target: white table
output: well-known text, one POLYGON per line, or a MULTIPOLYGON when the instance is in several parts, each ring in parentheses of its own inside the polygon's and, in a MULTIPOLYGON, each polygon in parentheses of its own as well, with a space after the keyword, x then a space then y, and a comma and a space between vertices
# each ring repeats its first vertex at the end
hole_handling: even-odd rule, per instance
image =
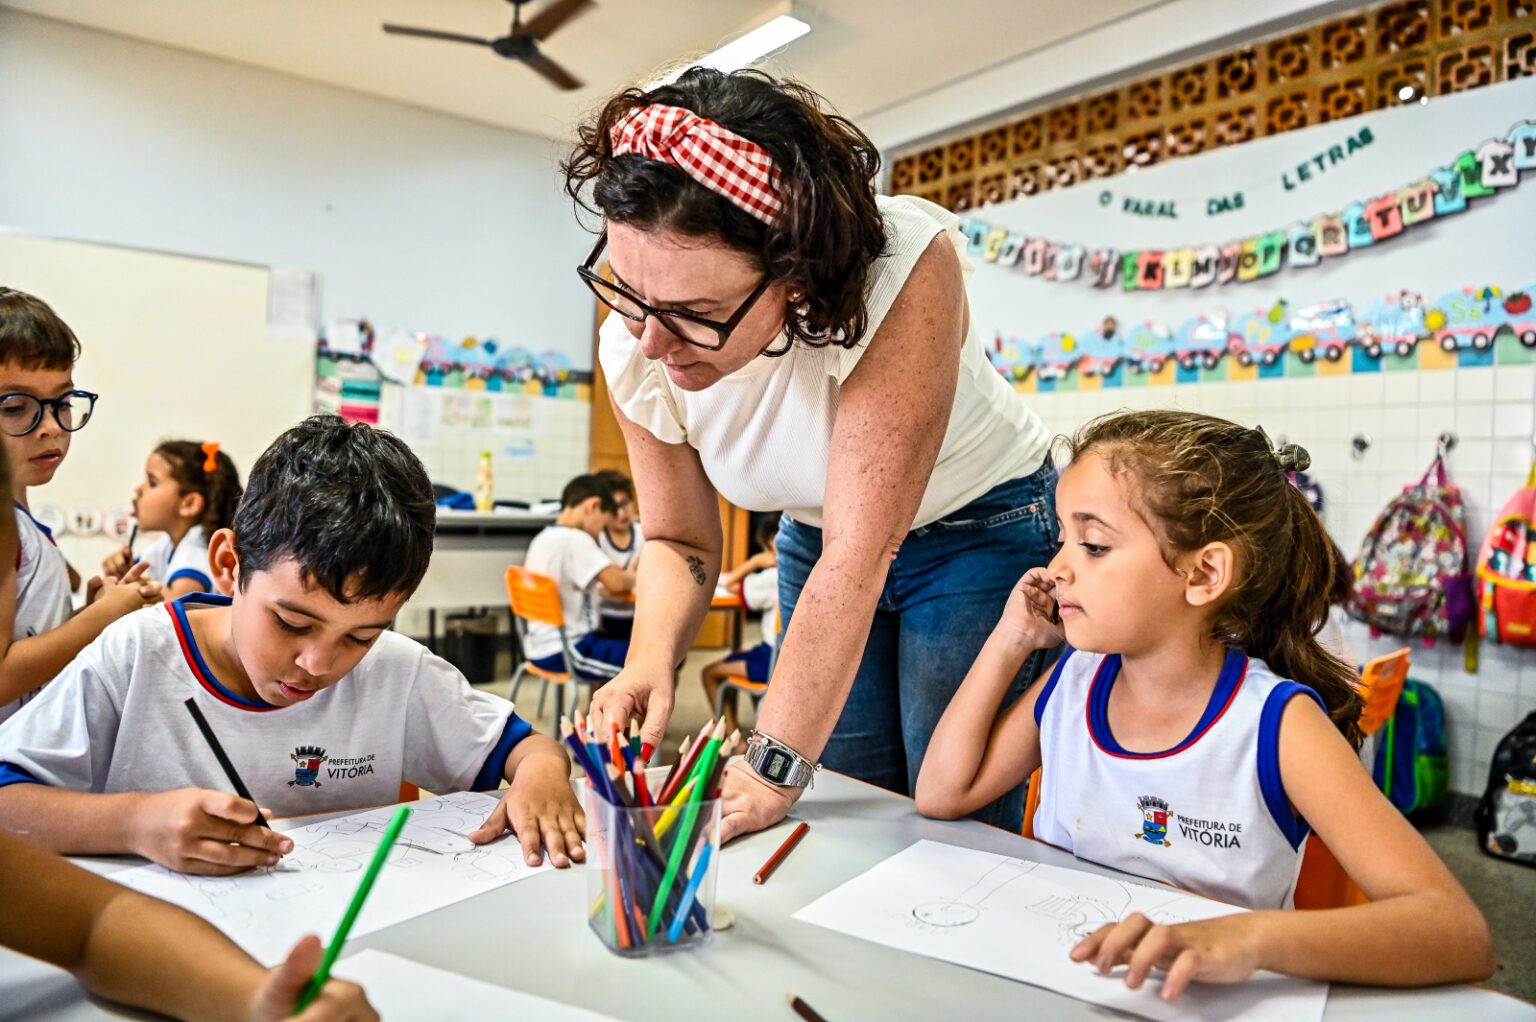
MULTIPOLYGON (((690 1019, 794 1022, 783 995, 794 991, 832 1022, 873 1019, 1055 1020, 1119 1018, 1115 1013, 1049 991, 854 939, 789 918, 799 908, 922 837, 1102 873, 1057 850, 973 821, 944 822, 922 819, 909 800, 826 771, 793 815, 812 824, 806 838, 765 886, 753 886, 751 876, 788 832, 788 824, 734 842, 721 855, 718 901, 734 910, 737 924, 703 948, 647 960, 624 960, 606 951, 586 926, 586 879, 579 868, 543 874, 349 942, 347 953, 371 947, 479 979, 629 1019, 674 1022, 690 1019)), ((1437 1022, 1458 1018, 1489 1022, 1536 1019, 1536 1005, 1468 986, 1397 992, 1335 985, 1325 1015, 1328 1022, 1437 1022)), ((83 1020, 140 1016, 90 1000, 66 975, 0 951, 0 1018, 83 1020)))

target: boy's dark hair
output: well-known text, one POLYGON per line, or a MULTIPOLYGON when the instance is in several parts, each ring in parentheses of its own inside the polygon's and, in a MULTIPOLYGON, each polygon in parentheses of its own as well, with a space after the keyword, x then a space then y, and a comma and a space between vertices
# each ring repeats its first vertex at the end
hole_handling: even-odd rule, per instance
POLYGON ((603 510, 608 513, 614 513, 617 509, 611 485, 598 474, 586 474, 575 477, 567 484, 562 493, 561 502, 563 508, 574 508, 593 497, 598 497, 603 510))
POLYGON ((24 292, 0 286, 0 364, 13 363, 24 369, 67 370, 73 367, 81 352, 80 344, 74 333, 44 301, 24 292))
POLYGON ((285 557, 294 558, 304 575, 342 603, 414 592, 424 575, 432 553, 436 511, 432 487, 422 463, 400 439, 387 432, 329 415, 314 415, 282 434, 256 461, 234 518, 235 545, 240 557, 242 590, 252 574, 268 569, 285 557))
POLYGON ((182 493, 194 492, 202 495, 205 502, 204 512, 198 523, 203 527, 206 540, 218 529, 232 527, 242 491, 237 469, 227 453, 218 450, 214 455, 215 466, 211 472, 206 467, 208 455, 202 444, 193 441, 173 440, 161 443, 154 451, 168 463, 173 479, 182 493))
POLYGON ((773 512, 763 515, 758 521, 754 530, 754 538, 760 547, 766 550, 771 541, 775 541, 781 518, 781 512, 773 512))
POLYGON ((630 477, 622 471, 615 469, 601 469, 593 475, 607 483, 615 496, 621 493, 628 494, 632 499, 635 495, 634 484, 630 477))
MULTIPOLYGON (((583 208, 640 230, 717 241, 758 263, 765 275, 786 287, 785 332, 792 343, 851 348, 864 341, 869 321, 866 292, 876 261, 886 248, 885 222, 877 206, 875 178, 881 165, 878 148, 854 124, 829 109, 822 98, 804 85, 754 69, 725 72, 693 66, 672 83, 647 90, 634 86, 617 93, 578 127, 578 141, 561 165, 568 194, 583 208), (654 103, 680 107, 713 121, 764 148, 779 171, 784 211, 772 225, 763 223, 671 165, 632 153, 614 156, 610 131, 637 109, 654 103)), ((783 355, 789 348, 774 348, 768 354, 783 355)))

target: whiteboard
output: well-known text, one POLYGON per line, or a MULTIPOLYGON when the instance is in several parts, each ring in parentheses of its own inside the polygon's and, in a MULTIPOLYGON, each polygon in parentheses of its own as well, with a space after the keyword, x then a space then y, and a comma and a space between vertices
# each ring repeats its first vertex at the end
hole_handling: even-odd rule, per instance
MULTIPOLYGON (((147 455, 162 439, 216 440, 233 458, 244 480, 256 458, 279 433, 304 417, 313 405, 314 345, 303 341, 269 339, 267 331, 268 267, 0 232, 0 284, 29 292, 47 301, 79 337, 84 353, 73 374, 77 387, 100 394, 93 419, 74 436, 70 452, 51 484, 33 491, 32 504, 47 502, 66 507, 87 499, 106 510, 129 504, 147 455)), ((100 536, 59 538, 61 547, 84 576, 94 573, 113 542, 100 536)))

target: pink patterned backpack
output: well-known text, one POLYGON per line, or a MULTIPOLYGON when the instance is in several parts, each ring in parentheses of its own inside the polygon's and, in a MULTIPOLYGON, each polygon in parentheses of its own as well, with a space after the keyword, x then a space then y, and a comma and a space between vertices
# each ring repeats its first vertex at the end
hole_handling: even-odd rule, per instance
POLYGON ((1353 566, 1355 583, 1347 608, 1351 616, 1370 625, 1373 632, 1435 640, 1460 641, 1474 616, 1473 576, 1469 571, 1464 507, 1460 489, 1447 483, 1443 458, 1438 455, 1419 483, 1408 486, 1386 506, 1366 536, 1353 566))

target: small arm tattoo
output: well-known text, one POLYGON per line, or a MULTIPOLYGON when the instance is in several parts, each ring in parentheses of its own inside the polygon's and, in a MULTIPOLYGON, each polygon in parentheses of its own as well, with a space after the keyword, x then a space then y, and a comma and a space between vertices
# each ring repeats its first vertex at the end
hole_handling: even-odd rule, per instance
POLYGON ((702 558, 695 555, 689 555, 686 559, 690 572, 697 585, 702 586, 706 584, 706 573, 704 567, 704 562, 702 558))

